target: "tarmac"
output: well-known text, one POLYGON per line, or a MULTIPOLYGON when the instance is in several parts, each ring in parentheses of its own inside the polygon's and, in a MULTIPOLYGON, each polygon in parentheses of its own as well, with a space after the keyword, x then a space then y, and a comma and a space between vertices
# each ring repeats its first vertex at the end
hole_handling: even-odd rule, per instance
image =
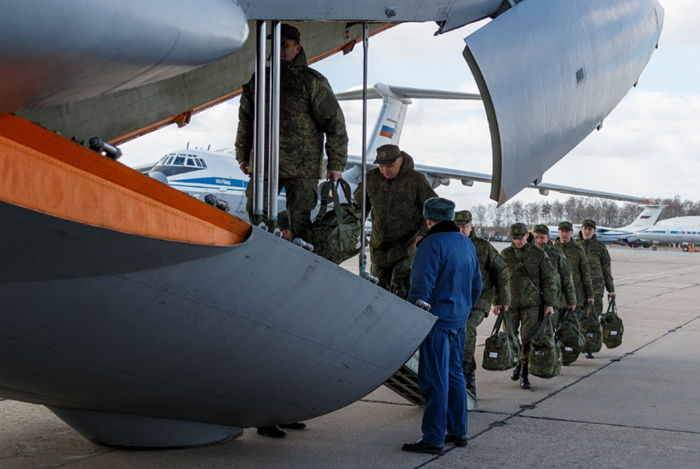
MULTIPOLYGON (((129 450, 98 446, 84 439, 42 406, 7 400, 0 401, 0 468, 261 468, 500 468, 504 467, 573 468, 700 468, 700 254, 666 250, 656 251, 611 247, 619 313, 626 324, 622 345, 614 349, 605 348, 592 359, 582 357, 551 380, 532 378, 532 390, 521 390, 508 373, 477 370, 478 409, 469 413, 469 443, 467 448, 448 447, 441 456, 413 454, 400 451, 401 444, 419 439, 422 411, 383 386, 357 402, 336 412, 308 421, 306 431, 288 431, 287 439, 275 440, 257 435, 254 429, 248 429, 237 439, 198 448, 159 450, 129 450)), ((480 326, 477 353, 480 361, 484 341, 494 323, 491 316, 480 326)), ((356 270, 356 259, 343 265, 356 270)))

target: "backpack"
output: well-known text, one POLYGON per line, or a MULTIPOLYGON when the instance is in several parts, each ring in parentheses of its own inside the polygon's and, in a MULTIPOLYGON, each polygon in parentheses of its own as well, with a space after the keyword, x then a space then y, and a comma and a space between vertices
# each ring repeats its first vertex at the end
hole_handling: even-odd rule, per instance
POLYGON ((490 336, 486 339, 483 353, 482 366, 485 370, 498 371, 511 369, 519 363, 519 357, 520 345, 518 339, 512 332, 513 328, 510 325, 509 319, 506 311, 501 311, 497 318, 490 336), (507 321, 508 331, 500 331, 503 320, 507 321))
POLYGON ((621 318, 617 314, 615 299, 611 298, 609 301, 607 312, 601 317, 601 321, 603 330, 603 341, 608 349, 613 349, 621 344, 624 331, 623 322, 621 318))
POLYGON ((566 309, 562 314, 556 336, 560 344, 562 352, 562 360, 563 364, 567 365, 576 361, 582 350, 585 341, 585 337, 581 330, 581 326, 575 311, 566 309))
POLYGON ((581 352, 585 353, 595 353, 600 351, 602 347, 602 328, 599 320, 593 311, 593 305, 589 304, 584 307, 584 316, 581 320, 581 329, 585 338, 585 342, 581 352))
POLYGON ((316 218, 307 231, 306 240, 314 246, 314 252, 332 262, 339 264, 359 253, 360 245, 360 236, 362 231, 361 210, 352 202, 350 186, 347 181, 341 179, 336 182, 330 181, 323 182, 320 187, 321 199, 321 206, 316 218), (338 191, 338 186, 342 187, 347 203, 340 203, 338 191), (332 201, 333 209, 329 211, 328 206, 332 201))
POLYGON ((529 373, 535 376, 543 378, 551 378, 558 375, 561 371, 562 353, 559 345, 556 339, 551 315, 546 315, 540 324, 540 327, 530 339, 530 348, 528 356, 528 369, 529 373))

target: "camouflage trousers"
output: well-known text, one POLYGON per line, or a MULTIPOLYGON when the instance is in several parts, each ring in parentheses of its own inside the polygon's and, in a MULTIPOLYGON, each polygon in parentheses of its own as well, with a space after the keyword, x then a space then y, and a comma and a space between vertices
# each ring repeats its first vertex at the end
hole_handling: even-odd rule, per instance
MULTIPOLYGON (((317 195, 318 179, 295 178, 279 179, 279 190, 285 189, 286 195, 286 207, 293 236, 303 238, 309 226, 311 225, 310 214, 317 204, 317 195)), ((253 185, 251 180, 246 189, 246 207, 250 220, 253 221, 253 185)), ((266 210, 268 197, 266 193, 264 199, 265 215, 267 215, 266 210)), ((264 184, 267 185, 267 179, 264 184)))
POLYGON ((520 351, 520 361, 524 364, 528 362, 529 344, 529 339, 537 330, 540 324, 539 313, 539 305, 523 308, 509 308, 508 314, 514 329, 512 332, 520 335, 521 346, 520 351))
POLYGON ((599 295, 599 293, 595 291, 594 296, 594 312, 596 316, 599 316, 603 314, 603 299, 604 295, 602 291, 599 295))
POLYGON ((472 310, 467 322, 466 333, 462 362, 462 366, 465 377, 474 372, 476 368, 475 351, 477 336, 477 328, 488 314, 488 312, 477 310, 472 310))
POLYGON ((389 265, 381 266, 372 263, 370 273, 378 278, 378 285, 396 295, 404 299, 407 297, 410 286, 410 270, 412 262, 412 257, 407 257, 389 265))

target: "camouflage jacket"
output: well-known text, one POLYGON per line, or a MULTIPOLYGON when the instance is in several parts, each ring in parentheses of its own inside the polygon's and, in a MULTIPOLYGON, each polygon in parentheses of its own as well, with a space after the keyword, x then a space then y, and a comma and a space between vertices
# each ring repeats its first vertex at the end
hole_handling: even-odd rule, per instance
POLYGON ((543 248, 548 256, 556 272, 557 280, 557 303, 553 306, 556 308, 563 308, 570 305, 576 305, 576 292, 572 277, 571 268, 566 257, 561 251, 557 249, 549 242, 543 248))
POLYGON ((474 244, 481 272, 483 284, 483 289, 480 297, 472 309, 488 313, 492 304, 501 305, 511 305, 511 300, 510 293, 509 272, 506 264, 504 260, 495 248, 487 241, 474 235, 474 230, 469 237, 474 244))
MULTIPOLYGON (((423 175, 414 170, 413 158, 404 152, 402 165, 398 175, 391 180, 384 178, 377 167, 367 172, 367 214, 371 209, 372 229, 370 241, 370 250, 373 263, 379 266, 387 266, 411 256, 415 253, 415 237, 427 233, 427 228, 422 213, 423 201, 436 195, 423 175)), ((355 202, 360 206, 362 199, 362 187, 360 183, 354 195, 355 202)))
MULTIPOLYGON (((308 67, 303 49, 292 62, 282 65, 281 75, 279 165, 279 178, 310 178, 317 179, 322 177, 324 134, 326 139, 325 146, 328 162, 327 169, 343 171, 347 158, 348 138, 345 125, 344 115, 326 78, 318 72, 308 67)), ((235 146, 236 150, 236 159, 240 162, 250 162, 253 154, 255 76, 244 86, 239 108, 239 121, 235 146)))
POLYGON ((590 240, 586 240, 581 237, 575 241, 581 246, 586 254, 590 268, 591 278, 594 292, 599 296, 603 294, 603 287, 609 292, 615 291, 611 269, 611 259, 608 251, 605 245, 597 239, 595 233, 590 240))
POLYGON ((590 269, 586 255, 583 249, 572 240, 567 243, 563 243, 557 240, 555 246, 566 255, 571 271, 572 277, 576 291, 576 303, 578 307, 583 306, 588 298, 593 298, 593 288, 591 280, 590 269))
POLYGON ((543 299, 545 305, 555 305, 557 292, 555 271, 544 250, 531 243, 527 243, 519 249, 512 245, 504 249, 501 254, 507 264, 510 277, 511 301, 511 308, 525 308, 540 305, 543 299))

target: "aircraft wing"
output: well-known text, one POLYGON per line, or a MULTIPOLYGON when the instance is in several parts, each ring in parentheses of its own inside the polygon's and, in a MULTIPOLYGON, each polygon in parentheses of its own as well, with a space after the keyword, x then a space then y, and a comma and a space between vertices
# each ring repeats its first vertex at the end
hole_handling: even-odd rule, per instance
MULTIPOLYGON (((434 188, 443 185, 449 185, 450 180, 459 180, 464 186, 472 186, 474 182, 491 183, 493 178, 490 174, 424 165, 414 163, 415 170, 425 175, 428 180, 434 188)), ((644 197, 634 196, 560 185, 555 184, 543 183, 536 184, 530 183, 525 187, 538 190, 543 195, 548 195, 550 191, 574 195, 602 198, 633 203, 650 203, 649 199, 644 197)), ((361 168, 362 162, 361 158, 356 156, 348 156, 347 166, 353 166, 361 168)), ((369 164, 368 169, 374 168, 376 166, 369 164)))

